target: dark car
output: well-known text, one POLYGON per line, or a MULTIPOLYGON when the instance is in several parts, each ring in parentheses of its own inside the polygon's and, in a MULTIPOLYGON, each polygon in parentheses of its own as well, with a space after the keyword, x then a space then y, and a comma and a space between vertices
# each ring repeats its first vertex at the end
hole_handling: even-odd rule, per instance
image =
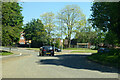
POLYGON ((44 47, 40 47, 39 56, 49 55, 50 56, 54 56, 54 48, 51 46, 42 46, 44 47))
POLYGON ((56 47, 55 48, 56 53, 57 52, 61 52, 61 49, 60 49, 56 47))
POLYGON ((109 49, 105 48, 100 48, 99 50, 98 48, 98 53, 102 53, 109 52, 109 49))

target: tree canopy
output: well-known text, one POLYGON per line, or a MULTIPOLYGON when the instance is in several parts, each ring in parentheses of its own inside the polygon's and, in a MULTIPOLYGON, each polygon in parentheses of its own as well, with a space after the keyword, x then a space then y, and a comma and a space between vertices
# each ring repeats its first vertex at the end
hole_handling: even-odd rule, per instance
POLYGON ((68 40, 68 45, 69 43, 68 47, 70 47, 71 41, 71 35, 75 32, 80 29, 81 26, 85 26, 86 24, 86 20, 85 16, 80 9, 80 7, 76 5, 66 5, 63 9, 62 8, 60 12, 59 12, 57 17, 63 25, 61 25, 62 28, 61 29, 67 38, 68 40))
POLYGON ((48 39, 46 30, 45 30, 44 26, 41 21, 42 20, 37 19, 33 19, 33 20, 27 23, 24 27, 24 31, 25 35, 24 35, 26 39, 26 40, 30 40, 33 42, 31 43, 32 45, 30 46, 34 47, 38 47, 42 46, 46 44, 48 44, 47 39, 48 39))
POLYGON ((14 2, 2 2, 2 44, 5 45, 12 45, 13 42, 17 43, 18 42, 20 37, 20 33, 22 29, 23 21, 23 17, 21 13, 22 9, 22 7, 18 4, 20 3, 14 2))
POLYGON ((46 12, 48 13, 45 13, 41 15, 40 16, 46 30, 48 35, 51 37, 52 36, 52 32, 55 26, 54 22, 55 24, 54 18, 55 20, 55 16, 54 13, 50 12, 46 12))
POLYGON ((113 39, 118 39, 118 40, 120 44, 120 30, 119 32, 120 28, 120 9, 119 11, 120 7, 120 2, 97 2, 93 3, 93 5, 91 11, 92 9, 92 16, 91 20, 93 24, 94 29, 95 28, 98 28, 104 31, 105 32, 106 31, 111 34, 108 35, 111 35, 111 36, 112 37, 112 32, 117 37, 119 38, 115 38, 113 39))
POLYGON ((76 39, 78 43, 90 43, 96 45, 96 44, 104 42, 105 38, 105 36, 104 32, 102 32, 99 30, 95 30, 91 27, 93 26, 89 26, 85 27, 81 28, 82 29, 78 32, 76 34, 74 39, 76 39))

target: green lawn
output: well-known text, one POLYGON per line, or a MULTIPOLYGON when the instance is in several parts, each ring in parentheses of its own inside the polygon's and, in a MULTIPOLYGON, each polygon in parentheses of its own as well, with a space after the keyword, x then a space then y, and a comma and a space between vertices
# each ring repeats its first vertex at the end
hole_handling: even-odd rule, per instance
POLYGON ((62 50, 90 50, 92 49, 84 48, 67 48, 65 49, 62 50))
POLYGON ((117 64, 120 64, 120 57, 119 59, 120 55, 120 49, 113 49, 115 50, 110 50, 110 52, 108 53, 101 53, 93 54, 90 56, 88 56, 88 59, 102 64, 104 65, 113 66, 119 68, 120 68, 120 66, 117 64))
POLYGON ((73 51, 70 53, 97 53, 97 50, 82 50, 80 51, 73 51))
MULTIPOLYGON (((92 49, 84 48, 67 48, 65 49, 62 50, 90 50, 92 49)), ((27 50, 39 50, 41 48, 27 48, 27 50)))
POLYGON ((4 56, 5 55, 9 55, 13 54, 13 53, 5 51, 1 51, 3 52, 0 52, 0 55, 4 56))

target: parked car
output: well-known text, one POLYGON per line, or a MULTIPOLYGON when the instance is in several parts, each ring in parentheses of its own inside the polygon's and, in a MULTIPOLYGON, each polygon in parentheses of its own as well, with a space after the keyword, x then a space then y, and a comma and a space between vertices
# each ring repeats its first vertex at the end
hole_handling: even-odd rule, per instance
POLYGON ((109 51, 109 49, 105 48, 100 48, 99 50, 98 48, 98 53, 110 52, 109 51))
POLYGON ((57 52, 61 52, 61 49, 60 49, 56 47, 55 48, 56 53, 57 52))
POLYGON ((54 56, 54 48, 51 46, 42 46, 44 47, 40 47, 39 56, 49 55, 50 56, 54 56))

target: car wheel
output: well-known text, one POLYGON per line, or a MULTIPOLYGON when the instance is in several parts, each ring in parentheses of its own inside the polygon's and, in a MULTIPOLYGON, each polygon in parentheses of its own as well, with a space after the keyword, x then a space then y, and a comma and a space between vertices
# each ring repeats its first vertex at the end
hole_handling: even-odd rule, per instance
POLYGON ((54 56, 54 53, 51 55, 54 56))

